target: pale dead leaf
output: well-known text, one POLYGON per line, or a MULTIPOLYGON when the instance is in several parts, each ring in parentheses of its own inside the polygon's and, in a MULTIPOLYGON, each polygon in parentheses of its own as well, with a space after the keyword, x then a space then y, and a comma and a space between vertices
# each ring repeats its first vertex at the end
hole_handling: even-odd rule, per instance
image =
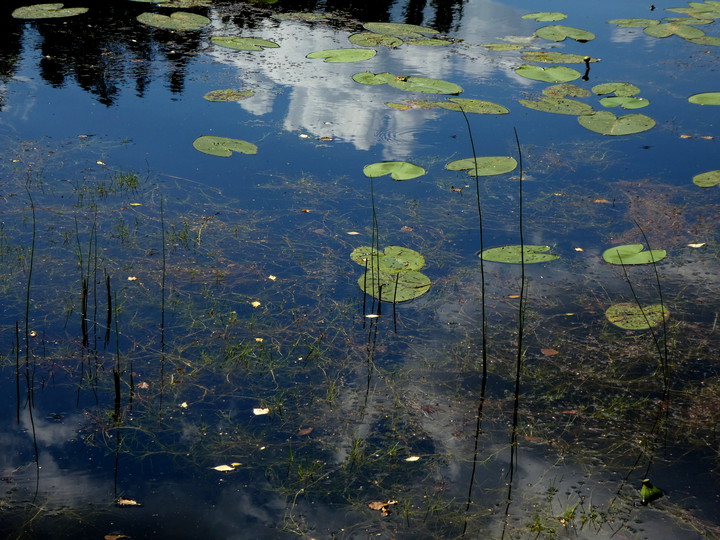
POLYGON ((102 162, 104 161, 98 160, 97 159, 96 163, 101 166, 106 166, 106 163, 102 162))
POLYGON ((188 403, 186 402, 181 402, 183 403, 179 404, 180 407, 186 409, 188 408, 188 403))
POLYGON ((577 252, 584 252, 584 249, 580 247, 574 247, 573 249, 577 252))
POLYGON ((358 235, 361 233, 354 231, 348 231, 347 234, 350 235, 358 235))
POLYGON ((276 281, 277 279, 277 277, 273 275, 269 275, 268 278, 268 279, 272 281, 276 281))
POLYGON ((255 341, 261 343, 264 341, 264 338, 258 337, 257 338, 256 336, 255 341))
POLYGON ((108 534, 103 537, 104 539, 105 540, 119 540, 127 538, 131 538, 132 537, 122 534, 108 534))
POLYGON ((149 383, 144 381, 137 384, 136 387, 140 389, 149 389, 150 387, 149 383))
POLYGON ((116 504, 119 506, 142 506, 142 504, 133 499, 121 497, 116 500, 116 504))
POLYGON ((128 276, 127 280, 130 281, 136 281, 138 278, 135 276, 128 276))
POLYGON ((261 306, 261 302, 257 301, 254 301, 250 303, 254 308, 261 306))
POLYGON ((377 318, 381 316, 377 314, 376 314, 368 314, 364 316, 367 318, 377 318))
POLYGON ((242 463, 238 462, 234 462, 230 464, 232 465, 230 466, 237 467, 242 465, 242 463))
POLYGON ((400 229, 401 232, 411 232, 415 229, 413 227, 407 226, 402 226, 400 229))
POLYGON ((411 456, 407 458, 404 460, 407 462, 414 462, 420 460, 420 457, 418 456, 411 456))
POLYGON ((131 201, 130 206, 142 206, 142 203, 132 202, 131 201))
POLYGON ((297 433, 297 436, 304 436, 308 435, 312 433, 314 429, 311 427, 306 427, 308 428, 304 428, 300 429, 297 433))
POLYGON ((220 465, 215 467, 211 467, 211 469, 221 472, 225 472, 234 471, 235 467, 227 465, 220 465))
POLYGON ((704 246, 707 244, 704 242, 702 243, 692 243, 688 244, 688 247, 695 248, 699 248, 704 246))
POLYGON ((253 410, 253 414, 256 415, 264 415, 269 414, 270 410, 269 408, 254 408, 253 410))

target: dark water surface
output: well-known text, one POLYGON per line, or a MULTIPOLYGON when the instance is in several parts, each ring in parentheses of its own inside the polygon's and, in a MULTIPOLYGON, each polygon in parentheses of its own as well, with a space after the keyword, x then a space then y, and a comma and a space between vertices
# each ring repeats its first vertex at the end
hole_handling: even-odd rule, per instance
MULTIPOLYGON (((693 176, 718 168, 718 106, 689 103, 692 94, 720 91, 717 45, 674 37, 658 38, 609 20, 685 16, 667 8, 717 8, 717 3, 556 2, 492 1, 292 2, 270 4, 217 1, 184 9, 211 19, 201 30, 171 31, 140 24, 139 13, 175 11, 144 1, 87 2, 88 13, 69 18, 20 20, 10 14, 24 2, 4 2, 0 10, 0 494, 1 538, 720 538, 718 477, 720 400, 718 306, 718 188, 694 185, 693 176), (531 110, 517 100, 537 100, 550 84, 514 72, 523 63, 551 67, 520 58, 539 49, 600 58, 575 85, 588 90, 604 82, 632 82, 650 105, 634 111, 603 107, 597 94, 573 99, 618 115, 644 113, 657 123, 648 131, 616 137, 583 128, 576 116, 531 110), (410 248, 425 256, 421 271, 433 283, 426 294, 406 302, 377 301, 361 290, 365 268, 349 258, 354 249, 372 244, 410 248), (357 46, 347 40, 368 22, 401 22, 435 28, 450 44, 377 46, 374 58, 350 64, 305 58, 313 51, 357 46), (510 109, 507 115, 464 114, 420 103, 454 97, 357 83, 351 77, 363 71, 450 81, 463 87, 460 97, 491 101, 510 109), (524 244, 548 245, 558 260, 524 265, 488 262, 480 270, 479 249, 520 243, 520 217, 524 244), (665 306, 671 316, 651 330, 624 330, 608 321, 604 311, 616 303, 665 306), (518 134, 523 169, 477 179, 445 164, 475 155, 519 157, 518 134), (656 265, 610 265, 601 256, 609 247, 639 243, 668 252, 656 265), (257 145, 257 155, 210 156, 192 147, 202 134, 240 139, 257 145), (408 160, 428 173, 403 182, 363 175, 366 164, 408 160), (553 23, 592 31, 595 40, 555 42, 533 36, 536 29, 553 23), (212 36, 257 37, 280 45, 258 51, 237 51, 213 44, 212 36), (255 92, 238 102, 210 102, 203 95, 224 88, 255 92), (645 477, 665 492, 662 498, 643 505, 638 491, 645 477), (540 22, 521 16, 544 9, 569 15, 564 21, 540 22), (523 49, 497 52, 481 45, 517 42, 523 49), (519 295, 525 292, 524 319, 519 323, 519 295), (321 20, 304 21, 297 13, 325 15, 321 20), (483 276, 487 330, 483 339, 483 276), (478 193, 482 211, 482 242, 478 222, 478 193)), ((712 18, 692 26, 719 37, 718 23, 712 18)), ((584 61, 564 66, 585 73, 584 61)))

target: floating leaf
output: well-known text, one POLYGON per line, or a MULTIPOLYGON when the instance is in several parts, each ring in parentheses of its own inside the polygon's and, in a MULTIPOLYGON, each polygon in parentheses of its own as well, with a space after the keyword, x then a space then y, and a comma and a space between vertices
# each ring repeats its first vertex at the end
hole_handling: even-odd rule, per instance
POLYGON ((526 14, 521 17, 523 19, 530 19, 535 20, 539 22, 550 22, 563 20, 567 18, 567 14, 560 12, 534 12, 526 14))
POLYGON ((656 500, 660 498, 664 495, 662 490, 654 486, 649 479, 644 479, 640 488, 639 493, 642 505, 645 505, 656 500))
POLYGON ((642 244, 631 244, 618 246, 605 250, 602 255, 604 260, 609 263, 617 265, 624 265, 645 264, 657 262, 665 258, 668 253, 664 250, 655 250, 643 251, 644 247, 642 244))
POLYGON ((622 82, 613 82, 611 83, 605 83, 594 86, 591 91, 598 95, 603 95, 614 94, 619 97, 626 96, 633 96, 639 93, 640 89, 636 86, 630 83, 622 82))
POLYGON ((206 17, 194 13, 177 11, 168 16, 156 13, 145 12, 137 16, 138 21, 149 26, 166 29, 175 30, 196 30, 208 25, 211 21, 206 17))
POLYGON ((643 132, 648 130, 655 126, 655 120, 645 115, 639 113, 635 113, 619 117, 608 111, 601 111, 591 114, 578 116, 579 123, 584 127, 592 131, 605 135, 616 136, 632 134, 643 132))
POLYGON ((502 174, 513 171, 517 166, 517 162, 514 158, 506 156, 485 156, 487 157, 468 158, 452 161, 445 166, 445 169, 454 171, 467 170, 470 176, 489 176, 502 174))
POLYGON ((366 32, 351 35, 348 39, 353 44, 364 47, 383 46, 391 48, 396 48, 403 44, 403 40, 397 37, 384 34, 366 32))
POLYGON ((307 55, 307 58, 311 59, 322 58, 327 63, 347 63, 367 60, 375 56, 377 53, 374 49, 358 48, 344 48, 340 49, 330 49, 313 52, 307 55))
POLYGON ((563 66, 557 66, 543 67, 527 64, 523 64, 514 71, 521 76, 534 80, 555 83, 568 82, 580 78, 581 74, 574 69, 563 66))
POLYGON ((380 85, 387 84, 391 81, 395 79, 395 76, 390 73, 386 72, 376 74, 369 72, 360 72, 362 73, 357 73, 352 76, 353 80, 358 83, 368 85, 380 85))
POLYGON ((398 246, 388 246, 383 250, 379 252, 367 246, 363 246, 353 250, 350 255, 351 259, 362 266, 369 268, 373 267, 387 273, 395 273, 409 271, 417 271, 423 268, 425 261, 424 257, 418 252, 409 248, 398 246))
POLYGON ((220 466, 211 467, 211 469, 221 472, 225 472, 234 471, 235 467, 234 466, 224 465, 218 465, 220 466))
POLYGON ((591 95, 591 92, 586 89, 573 84, 565 83, 553 85, 542 90, 542 93, 547 96, 560 98, 567 97, 587 97, 591 95))
POLYGON ((398 76, 389 82, 390 86, 407 91, 426 93, 449 94, 457 94, 462 93, 463 89, 459 85, 443 80, 415 76, 403 77, 398 76))
POLYGON ((546 63, 557 63, 564 64, 573 63, 598 62, 600 59, 577 54, 573 54, 551 51, 525 51, 522 56, 522 60, 546 63))
POLYGON ((611 97, 605 97, 599 100, 601 104, 606 107, 614 107, 619 106, 622 108, 631 110, 645 107, 650 104, 649 99, 627 96, 613 96, 611 97))
POLYGON ((404 271, 392 273, 381 271, 371 271, 369 270, 358 279, 358 284, 364 292, 384 301, 393 303, 397 303, 411 300, 423 295, 428 291, 431 286, 431 281, 427 276, 417 271, 404 271))
POLYGON ((143 505, 137 501, 133 499, 124 497, 121 497, 116 500, 116 505, 123 507, 138 507, 143 505))
POLYGON ((487 114, 508 114, 509 110, 504 106, 488 101, 465 98, 447 98, 448 102, 438 102, 437 105, 442 108, 455 111, 459 111, 461 110, 466 113, 487 114))
POLYGON ((549 25, 536 30, 535 35, 538 37, 558 42, 565 40, 566 38, 570 38, 580 42, 586 42, 592 40, 596 37, 593 33, 580 29, 562 25, 549 25))
POLYGON ((274 18, 281 20, 294 20, 306 22, 316 22, 327 21, 328 19, 327 15, 319 13, 297 12, 289 12, 287 13, 278 13, 273 15, 274 18))
POLYGON ((495 43, 493 44, 482 44, 481 46, 490 50, 499 51, 511 51, 523 49, 526 45, 507 43, 495 43))
POLYGON ((616 19, 608 21, 609 23, 614 24, 620 27, 635 28, 643 28, 654 25, 660 24, 660 21, 654 19, 632 18, 627 19, 616 19))
POLYGON ((704 188, 714 187, 715 186, 720 185, 720 170, 713 170, 715 171, 710 171, 693 176, 693 182, 698 186, 704 188))
POLYGON ((637 303, 619 303, 611 306, 605 311, 606 318, 613 324, 621 328, 629 330, 644 330, 660 324, 669 317, 670 313, 660 304, 655 304, 641 308, 637 303))
POLYGON ((376 22, 370 22, 363 25, 366 30, 376 33, 402 37, 423 37, 423 34, 435 34, 439 32, 431 28, 416 25, 400 23, 376 22))
POLYGON ((575 115, 589 114, 594 111, 593 107, 587 104, 574 100, 555 97, 545 96, 535 100, 519 100, 520 104, 531 109, 558 114, 575 115))
POLYGON ((410 38, 405 38, 404 42, 409 45, 420 46, 442 46, 452 44, 452 41, 443 39, 431 38, 421 37, 423 38, 408 37, 410 38))
POLYGON ((244 100, 255 95, 254 91, 250 90, 243 91, 227 88, 229 89, 217 89, 204 94, 204 99, 214 102, 231 102, 244 100))
POLYGON ((696 38, 691 38, 687 39, 687 41, 701 45, 706 46, 720 46, 720 37, 714 36, 703 36, 696 38))
POLYGON ((675 23, 661 23, 661 24, 649 26, 643 29, 645 33, 654 37, 665 38, 674 35, 687 39, 694 38, 698 38, 704 36, 705 32, 697 28, 685 24, 675 23))
POLYGON ((701 105, 720 105, 720 92, 707 92, 695 94, 689 97, 688 100, 691 103, 701 105))
POLYGON ((86 13, 89 8, 82 7, 68 8, 64 8, 64 4, 60 3, 46 3, 20 7, 12 12, 12 18, 25 19, 56 18, 75 16, 86 13))
POLYGON ((484 260, 496 262, 521 264, 524 258, 524 264, 538 263, 551 261, 559 258, 559 256, 551 253, 547 253, 551 248, 550 246, 538 245, 507 245, 484 250, 479 256, 484 260))
POLYGON ((276 48, 280 46, 275 42, 259 38, 249 37, 227 36, 212 36, 211 41, 215 44, 222 47, 238 50, 251 51, 258 51, 267 48, 276 48))
POLYGON ((270 413, 270 409, 268 408, 253 408, 252 412, 253 412, 254 415, 266 415, 270 413))
POLYGON ((258 150, 257 146, 246 141, 224 137, 212 136, 200 136, 193 142, 193 146, 198 150, 204 153, 222 157, 227 157, 231 156, 233 152, 248 154, 256 154, 258 150))
POLYGON ((379 162, 368 165, 364 167, 363 172, 367 177, 378 177, 390 174, 392 178, 398 181, 412 179, 423 175, 428 172, 421 167, 405 161, 389 161, 387 162, 379 162))

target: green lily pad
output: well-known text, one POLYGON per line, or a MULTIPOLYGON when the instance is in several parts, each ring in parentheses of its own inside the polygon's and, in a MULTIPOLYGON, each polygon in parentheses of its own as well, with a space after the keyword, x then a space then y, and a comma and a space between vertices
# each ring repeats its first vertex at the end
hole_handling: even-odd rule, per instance
POLYGON ((405 161, 388 161, 386 162, 379 162, 368 165, 364 167, 363 172, 367 177, 378 177, 390 174, 392 178, 398 181, 413 179, 423 175, 428 172, 421 167, 405 161))
POLYGON ((574 63, 583 64, 586 60, 592 63, 598 62, 600 59, 587 56, 576 54, 565 53, 553 51, 525 51, 522 56, 522 60, 526 61, 548 63, 570 64, 574 63))
POLYGON ((663 19, 664 22, 685 24, 686 25, 702 25, 709 24, 715 22, 714 18, 707 19, 687 17, 667 17, 663 19))
POLYGON ((488 156, 486 157, 468 158, 452 161, 445 166, 445 169, 453 171, 468 170, 469 176, 488 176, 504 174, 512 171, 518 166, 517 162, 514 158, 506 156, 488 156))
POLYGON ((655 304, 641 308, 635 303, 618 303, 609 307, 605 313, 607 319, 613 324, 621 328, 629 330, 645 330, 658 325, 669 318, 670 312, 660 304, 655 304))
POLYGON ((613 82, 611 83, 605 83, 594 86, 591 90, 597 95, 603 95, 614 94, 619 97, 626 97, 633 96, 639 93, 640 89, 636 86, 630 83, 622 82, 613 82))
POLYGON ((539 22, 550 22, 563 20, 567 18, 567 14, 560 12, 534 12, 526 14, 521 17, 523 19, 528 19, 535 20, 539 22))
POLYGON ((381 85, 390 83, 391 81, 395 79, 395 76, 390 73, 386 72, 376 74, 369 72, 360 72, 362 73, 357 73, 352 76, 353 80, 358 83, 368 85, 381 85))
POLYGON ((544 82, 559 83, 572 81, 580 78, 581 74, 574 69, 563 66, 558 66, 542 67, 528 64, 524 64, 514 70, 520 75, 530 79, 544 82))
POLYGON ((403 37, 423 37, 424 34, 438 34, 438 31, 431 28, 416 25, 400 23, 373 22, 363 24, 364 29, 374 33, 403 37))
POLYGON ((685 24, 675 23, 661 23, 661 24, 650 26, 644 29, 645 33, 654 37, 664 38, 676 35, 682 38, 688 39, 701 37, 705 35, 705 32, 697 28, 685 24))
POLYGON ((420 272, 414 271, 406 271, 397 273, 377 272, 368 271, 358 279, 358 284, 363 291, 368 294, 383 301, 393 303, 398 303, 408 301, 419 297, 428 292, 432 284, 429 278, 420 272))
POLYGON ((89 8, 82 7, 68 8, 64 8, 64 4, 60 3, 46 3, 20 7, 12 12, 12 18, 23 19, 55 18, 70 17, 86 13, 89 8))
POLYGON ((662 490, 653 485, 649 479, 644 479, 640 488, 639 493, 642 505, 646 505, 652 502, 661 498, 664 494, 662 490))
POLYGON ((611 264, 620 265, 625 265, 646 264, 658 262, 665 258, 668 253, 664 250, 652 250, 644 251, 644 246, 641 244, 632 244, 628 245, 623 245, 610 248, 604 251, 602 256, 605 261, 611 264))
POLYGON ((691 103, 701 105, 720 105, 720 92, 707 92, 695 94, 689 97, 688 100, 691 103))
POLYGON ((481 46, 490 50, 499 51, 511 51, 523 49, 526 45, 507 43, 493 43, 491 44, 482 44, 481 46))
POLYGON ((551 261, 559 258, 559 256, 548 252, 551 248, 550 246, 540 245, 507 245, 498 247, 486 249, 479 256, 484 260, 495 262, 510 263, 519 264, 524 262, 526 264, 539 263, 551 261))
POLYGON ((383 250, 379 252, 368 246, 363 246, 353 250, 350 255, 350 258, 359 265, 369 268, 374 267, 382 272, 391 273, 410 271, 417 271, 423 268, 426 259, 418 252, 414 250, 400 246, 388 246, 383 250))
POLYGON ((448 94, 457 94, 462 93, 463 89, 457 84, 442 80, 430 78, 410 76, 411 77, 395 77, 393 80, 389 81, 389 85, 396 88, 409 91, 425 93, 448 94))
POLYGON ((265 39, 250 37, 228 36, 215 36, 210 39, 215 44, 222 47, 238 50, 251 51, 258 51, 267 48, 276 48, 280 46, 276 43, 265 39))
POLYGON ((542 93, 547 96, 560 98, 567 97, 587 97, 591 95, 591 92, 586 89, 573 84, 565 83, 553 85, 542 90, 542 93))
POLYGON ((643 28, 654 25, 660 24, 660 21, 654 19, 632 18, 627 19, 616 19, 608 21, 608 23, 615 24, 620 27, 633 28, 643 28))
POLYGON ((434 108, 438 108, 442 102, 431 101, 421 100, 404 100, 404 103, 397 103, 387 102, 386 105, 391 108, 404 111, 414 109, 421 109, 425 110, 434 108))
POLYGON ((447 98, 448 102, 438 102, 437 105, 442 108, 454 111, 464 111, 465 113, 488 114, 498 115, 499 114, 508 114, 510 110, 501 105, 488 101, 465 98, 447 98))
POLYGON ((196 30, 208 25, 211 21, 206 17, 192 13, 179 11, 173 12, 170 16, 154 13, 146 12, 137 16, 137 20, 146 25, 164 29, 184 31, 185 30, 196 30))
POLYGON ((451 40, 433 38, 421 37, 408 37, 410 38, 405 38, 404 42, 409 45, 420 46, 440 46, 449 45, 453 43, 451 40))
POLYGON ((223 157, 230 157, 233 152, 248 154, 256 154, 258 150, 257 146, 246 141, 236 139, 214 136, 200 136, 193 143, 194 147, 201 152, 212 155, 223 157))
POLYGON ((606 107, 614 107, 619 106, 624 109, 636 109, 645 107, 650 104, 649 99, 627 96, 613 96, 611 97, 605 97, 600 99, 601 104, 606 107))
POLYGON ((391 48, 396 48, 403 44, 403 40, 397 37, 384 34, 366 32, 351 35, 348 39, 351 43, 359 46, 366 47, 383 46, 391 48))
POLYGON ((169 8, 184 9, 198 7, 208 7, 212 5, 212 0, 132 0, 138 2, 153 3, 163 8, 167 7, 169 8))
POLYGON ((585 103, 574 100, 548 96, 544 96, 536 100, 519 100, 519 103, 524 106, 539 111, 559 114, 574 115, 590 114, 594 111, 593 107, 585 103))
POLYGON ((645 115, 639 113, 635 113, 618 117, 609 111, 601 111, 590 114, 578 116, 578 120, 581 125, 586 128, 597 133, 610 136, 616 136, 633 134, 643 132, 653 128, 656 124, 655 120, 645 115))
POLYGON ((713 187, 719 185, 720 185, 720 170, 715 170, 699 174, 694 176, 693 179, 694 184, 700 187, 705 188, 713 187))
POLYGON ((250 90, 243 91, 227 88, 229 89, 217 89, 204 94, 204 99, 214 102, 232 102, 244 100, 255 95, 254 91, 250 90))
POLYGON ((703 36, 696 38, 691 38, 687 39, 687 41, 701 45, 706 46, 720 46, 720 37, 714 36, 703 36))
POLYGON ((310 53, 305 57, 312 59, 322 58, 326 63, 347 63, 367 60, 375 56, 377 53, 374 49, 358 48, 345 48, 341 49, 331 49, 318 51, 310 53))
POLYGON ((558 42, 563 41, 567 38, 570 38, 580 42, 586 42, 595 39, 596 36, 592 33, 581 29, 562 25, 549 25, 538 29, 534 32, 536 36, 545 39, 558 42))
POLYGON ((328 20, 328 16, 324 14, 319 13, 297 12, 289 12, 287 13, 278 13, 273 15, 274 18, 281 20, 293 20, 305 22, 323 22, 328 20))

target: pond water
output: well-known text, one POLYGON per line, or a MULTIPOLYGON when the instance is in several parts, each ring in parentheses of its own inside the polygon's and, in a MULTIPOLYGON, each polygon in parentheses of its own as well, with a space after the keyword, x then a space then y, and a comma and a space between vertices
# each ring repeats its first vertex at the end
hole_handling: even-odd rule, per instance
POLYGON ((89 11, 65 18, 13 18, 27 2, 5 1, 0 9, 0 195, 0 373, 0 535, 9 538, 718 538, 720 384, 718 310, 718 112, 716 94, 703 106, 692 95, 717 92, 720 3, 534 2, 519 0, 247 3, 211 0, 164 6, 146 1, 65 2, 89 11), (143 12, 165 15, 180 11, 205 17, 197 29, 171 30, 137 21, 143 12), (203 151, 203 135, 251 142, 227 158, 203 151), (375 51, 357 62, 325 62, 309 53, 353 47, 375 51), (410 178, 399 182, 365 166, 388 162, 412 163, 410 178), (249 51, 223 46, 222 37, 262 38, 263 49, 249 51), (446 165, 474 157, 500 156, 491 169, 446 165), (515 262, 496 262, 486 249, 515 245, 515 262), (205 95, 221 88, 247 93, 213 102, 205 95), (414 42, 406 27, 362 25, 381 22, 421 25, 414 42), (576 70, 563 89, 554 65, 576 70), (392 44, 350 42, 367 32, 392 44), (456 98, 488 101, 496 114, 480 114, 476 103, 456 98), (662 495, 640 490, 645 478, 662 490, 662 495), (526 16, 544 7, 562 15, 526 16), (646 250, 637 255, 618 247, 636 244, 646 250), (541 63, 537 53, 563 53, 541 63), (691 21, 659 24, 677 16, 691 21))

